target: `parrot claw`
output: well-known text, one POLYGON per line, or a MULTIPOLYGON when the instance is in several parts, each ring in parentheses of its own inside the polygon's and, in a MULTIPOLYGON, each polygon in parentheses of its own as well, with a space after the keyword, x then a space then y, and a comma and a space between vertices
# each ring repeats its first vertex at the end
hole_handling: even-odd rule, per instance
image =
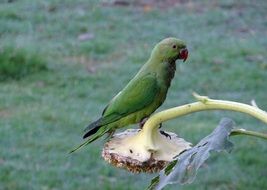
POLYGON ((139 124, 140 129, 142 129, 145 123, 148 119, 148 117, 146 117, 142 119, 139 124))
POLYGON ((111 130, 113 131, 108 131, 107 134, 107 138, 106 136, 105 140, 109 140, 109 139, 113 138, 113 136, 115 132, 115 130, 111 130))
POLYGON ((171 140, 171 135, 170 135, 162 130, 160 130, 160 133, 166 137, 166 138, 170 138, 171 140))

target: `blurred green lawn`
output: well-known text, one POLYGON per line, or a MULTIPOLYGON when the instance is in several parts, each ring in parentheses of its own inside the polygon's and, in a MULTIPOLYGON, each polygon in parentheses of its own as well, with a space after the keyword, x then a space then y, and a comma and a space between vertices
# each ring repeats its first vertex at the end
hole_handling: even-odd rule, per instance
MULTIPOLYGON (((36 189, 45 190, 68 189, 72 190, 99 189, 144 189, 154 175, 141 174, 135 175, 109 165, 100 157, 104 138, 69 156, 68 151, 80 142, 83 128, 98 117, 106 104, 135 74, 148 57, 153 46, 160 40, 169 36, 178 37, 187 41, 190 52, 189 60, 185 63, 178 62, 178 70, 174 79, 166 101, 159 110, 195 101, 191 95, 192 91, 215 98, 249 103, 253 98, 262 109, 267 110, 267 55, 267 4, 265 0, 223 1, 181 1, 174 6, 170 6, 175 0, 168 0, 165 4, 155 0, 145 1, 154 3, 147 5, 142 4, 140 0, 131 0, 129 4, 121 2, 113 4, 108 0, 103 1, 69 0, 64 1, 56 0, 0 0, 0 52, 8 47, 24 50, 25 57, 39 56, 42 64, 45 59, 47 69, 22 74, 19 80, 8 78, 1 81, 0 86, 0 189, 7 190, 36 189)), ((262 140, 249 137, 232 137, 235 147, 231 154, 222 153, 214 155, 200 171, 194 183, 183 187, 183 189, 267 189, 267 143, 262 140)), ((213 130, 222 116, 230 117, 234 119, 238 127, 260 131, 267 131, 266 125, 255 119, 239 113, 218 111, 197 113, 165 123, 164 128, 176 132, 187 140, 195 143, 213 130)), ((165 189, 177 189, 174 184, 165 189)))

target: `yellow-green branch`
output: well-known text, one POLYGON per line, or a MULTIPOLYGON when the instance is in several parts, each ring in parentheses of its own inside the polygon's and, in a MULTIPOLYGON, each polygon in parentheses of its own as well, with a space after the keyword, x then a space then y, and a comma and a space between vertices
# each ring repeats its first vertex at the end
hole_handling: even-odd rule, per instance
POLYGON ((175 118, 179 117, 196 112, 208 110, 227 110, 245 113, 250 115, 266 123, 267 123, 267 112, 264 111, 254 106, 253 106, 246 104, 230 101, 210 99, 209 97, 205 96, 201 96, 195 93, 194 92, 194 97, 199 101, 197 102, 196 102, 165 110, 157 113, 153 115, 148 119, 143 127, 142 133, 143 132, 147 138, 146 140, 146 144, 147 148, 152 150, 156 148, 154 145, 153 141, 153 137, 155 133, 158 129, 159 124, 165 121, 175 118))
POLYGON ((253 131, 249 131, 244 129, 233 129, 231 132, 230 136, 240 135, 244 135, 256 137, 261 138, 267 140, 267 134, 257 132, 253 131))

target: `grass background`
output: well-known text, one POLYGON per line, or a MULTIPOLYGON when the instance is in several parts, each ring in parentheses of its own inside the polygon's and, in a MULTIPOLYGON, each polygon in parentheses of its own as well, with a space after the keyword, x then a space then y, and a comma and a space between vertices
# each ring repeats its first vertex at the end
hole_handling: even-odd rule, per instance
MULTIPOLYGON (((97 118, 110 98, 126 85, 146 60, 153 46, 160 40, 171 35, 186 40, 191 55, 186 63, 178 63, 178 70, 174 79, 166 101, 159 110, 195 101, 191 95, 192 91, 215 98, 224 99, 248 103, 254 98, 261 109, 267 110, 267 64, 266 60, 267 40, 267 4, 264 0, 224 1, 180 1, 168 0, 164 2, 153 0, 112 1, 58 0, 0 0, 0 164, 0 190, 37 189, 45 190, 68 189, 144 189, 154 175, 141 174, 135 175, 108 165, 100 158, 103 139, 92 144, 73 155, 66 154, 72 147, 80 142, 83 127, 97 118)), ((263 140, 246 137, 233 137, 232 141, 237 145, 230 155, 225 153, 214 155, 199 172, 194 183, 182 188, 186 189, 267 189, 267 171, 266 167, 267 145, 263 140)), ((174 131, 187 140, 195 143, 213 130, 222 117, 228 116, 234 119, 238 127, 266 132, 266 125, 246 115, 230 112, 218 111, 198 113, 164 123, 166 129, 174 131)), ((175 185, 166 187, 166 189, 178 189, 175 185)))

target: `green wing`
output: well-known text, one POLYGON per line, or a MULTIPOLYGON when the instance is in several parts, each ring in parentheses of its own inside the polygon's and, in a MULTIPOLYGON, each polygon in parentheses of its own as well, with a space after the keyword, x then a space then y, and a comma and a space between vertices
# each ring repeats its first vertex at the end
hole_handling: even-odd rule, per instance
POLYGON ((109 128, 103 126, 111 123, 116 121, 130 114, 144 109, 156 100, 157 96, 159 93, 160 89, 157 83, 156 75, 148 74, 146 76, 134 78, 117 96, 112 99, 108 106, 104 109, 102 117, 98 120, 89 125, 85 130, 89 130, 84 137, 89 133, 90 138, 70 152, 73 152, 90 143, 100 137, 104 134, 109 131, 109 128))
POLYGON ((102 126, 107 125, 116 121, 130 114, 144 109, 153 102, 156 98, 158 94, 160 89, 157 83, 156 75, 151 74, 147 74, 147 75, 136 77, 132 80, 130 82, 124 89, 111 100, 109 104, 104 110, 101 118, 94 122, 89 125, 85 130, 86 132, 83 138, 85 138, 93 134, 102 126))
POLYGON ((101 125, 105 125, 111 123, 120 119, 130 114, 141 110, 145 108, 151 104, 154 101, 158 94, 160 89, 157 83, 157 80, 155 75, 151 74, 148 74, 142 77, 135 78, 116 96, 112 100, 106 109, 102 118, 103 119, 101 123, 101 125))

